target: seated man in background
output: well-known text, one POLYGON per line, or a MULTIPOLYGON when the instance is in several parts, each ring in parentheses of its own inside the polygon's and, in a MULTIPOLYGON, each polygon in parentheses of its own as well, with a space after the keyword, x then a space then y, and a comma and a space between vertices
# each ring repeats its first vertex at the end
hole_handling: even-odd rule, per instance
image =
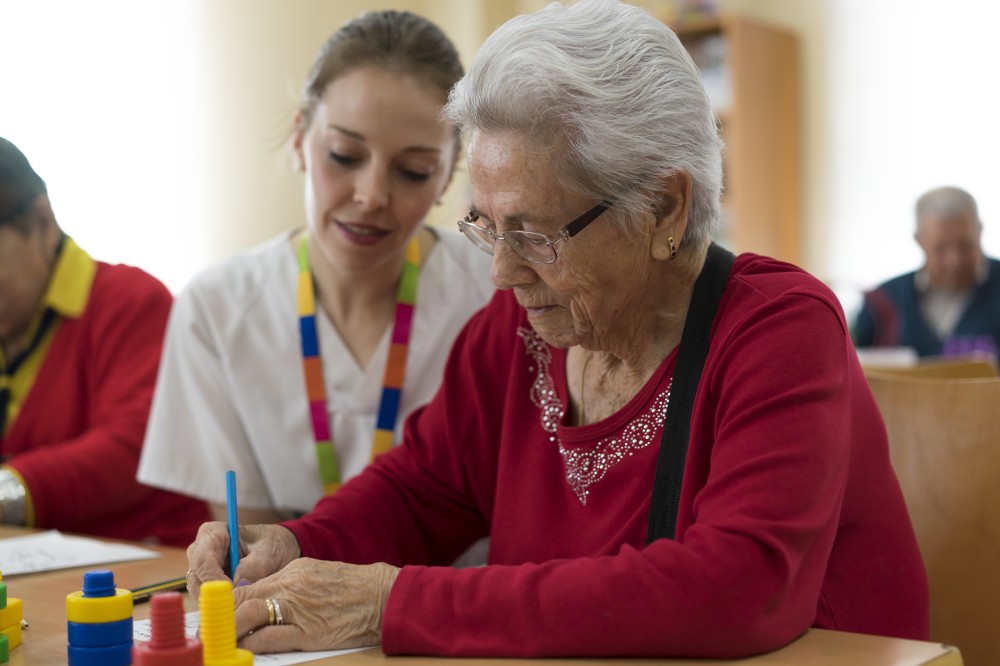
POLYGON ((970 194, 956 187, 941 187, 925 193, 916 203, 917 224, 915 238, 926 256, 922 269, 895 278, 867 293, 853 332, 857 347, 911 347, 921 356, 950 355, 982 351, 996 356, 1000 337, 1000 262, 984 256, 980 245, 981 225, 976 202, 970 194))
POLYGON ((0 523, 50 528, 109 537, 187 545, 209 512, 202 502, 138 484, 135 477, 172 296, 159 281, 137 268, 96 262, 60 230, 49 201, 45 184, 16 146, 0 137, 0 523))

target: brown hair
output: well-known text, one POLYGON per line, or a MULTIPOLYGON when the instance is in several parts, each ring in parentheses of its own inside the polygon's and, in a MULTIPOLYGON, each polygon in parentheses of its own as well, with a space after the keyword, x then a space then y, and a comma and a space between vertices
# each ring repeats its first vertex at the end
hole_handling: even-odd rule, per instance
POLYGON ((351 69, 365 65, 375 65, 394 73, 409 75, 441 91, 443 105, 451 88, 463 76, 464 71, 454 45, 436 25, 426 19, 405 11, 368 12, 344 25, 332 35, 320 50, 310 70, 304 89, 304 99, 300 107, 306 127, 311 123, 313 113, 328 84, 351 69))

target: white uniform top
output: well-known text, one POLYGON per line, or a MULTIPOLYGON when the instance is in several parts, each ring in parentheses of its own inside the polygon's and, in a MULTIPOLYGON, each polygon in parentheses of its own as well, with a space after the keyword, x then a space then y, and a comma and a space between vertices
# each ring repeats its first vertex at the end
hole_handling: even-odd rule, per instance
MULTIPOLYGON (((297 259, 290 240, 291 231, 198 274, 177 299, 172 310, 138 474, 140 482, 225 504, 225 471, 236 471, 239 507, 301 513, 310 510, 323 493, 316 456, 303 372, 297 306, 297 259)), ((404 417, 429 401, 437 390, 451 345, 466 320, 491 297, 490 258, 457 232, 434 229, 439 239, 422 263, 395 442, 400 442, 404 417)), ((317 326, 331 435, 344 481, 360 473, 369 461, 392 325, 386 330, 367 368, 361 369, 317 303, 317 326)))

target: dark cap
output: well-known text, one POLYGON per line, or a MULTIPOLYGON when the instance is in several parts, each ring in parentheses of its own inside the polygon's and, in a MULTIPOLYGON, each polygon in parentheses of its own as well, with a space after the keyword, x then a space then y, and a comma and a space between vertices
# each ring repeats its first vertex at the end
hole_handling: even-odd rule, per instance
POLYGON ((46 184, 33 169, 27 159, 15 145, 0 136, 0 225, 11 221, 26 211, 38 195, 46 193, 46 184))

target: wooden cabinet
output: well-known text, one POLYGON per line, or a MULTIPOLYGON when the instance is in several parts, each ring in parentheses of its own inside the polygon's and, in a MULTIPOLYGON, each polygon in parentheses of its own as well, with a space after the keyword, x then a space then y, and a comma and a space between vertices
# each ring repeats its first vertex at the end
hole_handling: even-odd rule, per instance
POLYGON ((756 252, 801 265, 804 253, 802 233, 800 119, 799 47, 797 37, 788 31, 745 18, 724 15, 719 18, 679 24, 672 26, 698 65, 720 121, 726 145, 724 211, 719 241, 734 251, 756 252))

